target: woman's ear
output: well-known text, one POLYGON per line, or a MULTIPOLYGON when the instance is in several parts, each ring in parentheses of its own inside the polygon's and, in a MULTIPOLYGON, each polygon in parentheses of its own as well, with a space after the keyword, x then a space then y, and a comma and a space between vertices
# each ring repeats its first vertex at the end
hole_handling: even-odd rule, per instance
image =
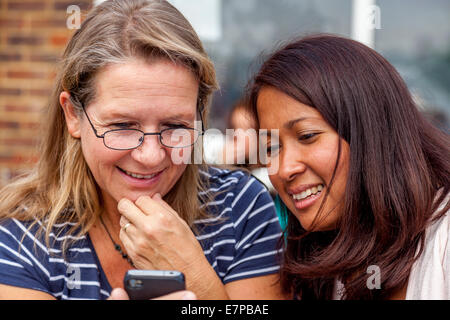
POLYGON ((81 132, 80 120, 70 99, 70 93, 64 91, 60 93, 59 101, 64 113, 67 127, 69 132, 72 137, 77 138, 81 137, 80 131, 81 132))

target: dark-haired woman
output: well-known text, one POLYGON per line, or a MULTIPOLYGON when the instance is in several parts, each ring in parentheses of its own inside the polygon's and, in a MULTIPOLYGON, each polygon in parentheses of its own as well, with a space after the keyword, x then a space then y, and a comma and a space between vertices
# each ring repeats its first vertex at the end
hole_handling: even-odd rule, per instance
POLYGON ((261 129, 269 129, 268 146, 270 179, 287 209, 288 219, 285 256, 282 268, 282 284, 285 291, 300 299, 450 299, 450 205, 449 201, 450 175, 450 137, 435 128, 419 113, 404 82, 394 68, 382 57, 373 50, 357 42, 344 38, 326 35, 310 36, 291 43, 271 55, 254 78, 250 88, 251 107, 261 129))

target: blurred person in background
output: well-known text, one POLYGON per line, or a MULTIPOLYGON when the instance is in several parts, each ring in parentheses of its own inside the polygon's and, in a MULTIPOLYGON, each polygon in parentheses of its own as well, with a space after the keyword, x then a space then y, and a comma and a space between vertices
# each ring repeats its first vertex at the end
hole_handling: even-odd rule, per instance
POLYGON ((122 285, 125 273, 132 269, 178 270, 185 274, 187 292, 178 292, 169 298, 230 299, 274 299, 282 297, 278 286, 279 252, 275 244, 281 233, 270 195, 258 181, 241 171, 229 171, 193 163, 194 149, 203 129, 195 125, 206 118, 210 95, 217 86, 213 66, 192 26, 171 4, 162 0, 117 0, 104 2, 92 10, 70 40, 63 56, 53 93, 42 122, 44 129, 39 163, 32 172, 20 177, 0 191, 0 299, 127 299, 122 285))
POLYGON ((230 134, 226 134, 226 143, 224 149, 224 158, 228 160, 232 159, 232 164, 250 171, 250 173, 266 186, 272 196, 280 223, 282 230, 286 228, 286 218, 285 210, 281 200, 271 182, 269 177, 267 168, 263 163, 266 157, 261 154, 259 148, 260 145, 257 120, 249 110, 249 102, 248 97, 244 97, 234 105, 230 113, 228 120, 227 128, 231 129, 230 134), (264 160, 260 159, 262 155, 264 160))
POLYGON ((242 166, 249 169, 260 166, 258 156, 258 132, 256 131, 257 125, 255 118, 248 111, 247 102, 245 98, 243 98, 236 103, 231 109, 227 123, 228 134, 226 134, 227 141, 224 152, 225 158, 230 162, 238 166, 242 166))

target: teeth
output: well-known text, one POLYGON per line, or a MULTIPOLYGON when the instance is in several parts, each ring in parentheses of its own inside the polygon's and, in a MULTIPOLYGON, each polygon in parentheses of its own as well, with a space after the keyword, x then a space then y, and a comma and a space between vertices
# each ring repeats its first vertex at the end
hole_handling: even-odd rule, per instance
POLYGON ((126 171, 125 172, 125 173, 135 178, 142 179, 148 179, 152 178, 157 174, 146 175, 142 175, 133 173, 126 171))
POLYGON ((311 195, 314 195, 323 190, 323 186, 321 183, 320 185, 310 188, 298 194, 295 194, 291 196, 296 200, 301 200, 311 195))

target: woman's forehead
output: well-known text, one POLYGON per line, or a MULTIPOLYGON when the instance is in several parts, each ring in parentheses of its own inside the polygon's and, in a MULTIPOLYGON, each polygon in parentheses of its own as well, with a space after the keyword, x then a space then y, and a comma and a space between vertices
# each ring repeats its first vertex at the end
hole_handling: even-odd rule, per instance
POLYGON ((106 120, 109 119, 131 119, 144 121, 150 118, 154 119, 175 120, 179 119, 190 120, 194 120, 196 116, 196 109, 195 105, 186 106, 184 105, 147 106, 137 105, 130 105, 122 104, 106 105, 96 104, 94 112, 100 117, 106 120))
POLYGON ((265 87, 260 92, 258 96, 257 105, 258 119, 259 117, 260 122, 266 122, 271 123, 276 122, 281 127, 292 128, 294 124, 314 121, 324 121, 322 116, 318 110, 310 106, 296 100, 283 92, 271 87, 265 87))
POLYGON ((169 117, 195 117, 198 93, 198 82, 189 70, 183 67, 163 61, 150 64, 142 61, 131 61, 126 63, 109 66, 98 75, 96 83, 97 91, 95 102, 98 112, 117 115, 126 115, 136 117, 148 114, 164 114, 169 117))

